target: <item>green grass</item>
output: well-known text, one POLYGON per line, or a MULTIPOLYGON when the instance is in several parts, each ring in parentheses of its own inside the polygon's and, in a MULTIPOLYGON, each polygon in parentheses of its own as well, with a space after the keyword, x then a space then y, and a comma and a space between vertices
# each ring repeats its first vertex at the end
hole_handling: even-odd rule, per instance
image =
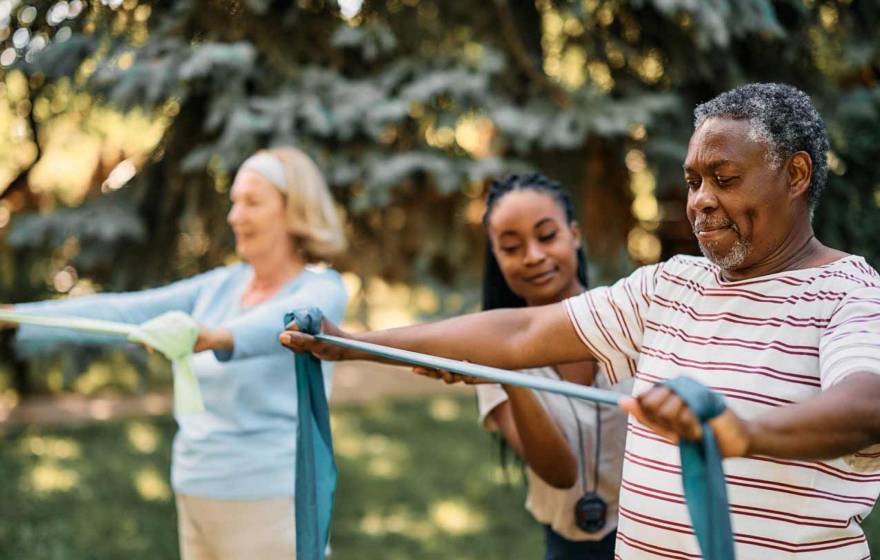
MULTIPOLYGON (((473 399, 441 397, 411 401, 378 403, 338 408, 334 410, 334 439, 340 471, 332 539, 334 560, 482 559, 541 558, 541 531, 523 509, 524 489, 520 481, 506 482, 499 471, 495 446, 476 424, 473 399)), ((171 440, 176 427, 170 418, 122 421, 65 428, 29 428, 0 434, 0 558, 39 560, 177 559, 176 518, 168 481, 171 440)), ((869 532, 880 536, 880 518, 865 521, 869 532)), ((880 558, 880 539, 874 539, 873 554, 880 558)))
MULTIPOLYGON (((520 482, 506 483, 498 472, 495 446, 476 424, 473 400, 436 398, 339 408, 333 414, 340 475, 332 537, 333 559, 344 560, 539 558, 542 532, 523 509, 524 489, 520 482)), ((172 418, 123 421, 64 428, 29 428, 0 434, 0 558, 30 559, 155 560, 177 558, 176 516, 168 482, 171 440, 176 429, 172 418)))

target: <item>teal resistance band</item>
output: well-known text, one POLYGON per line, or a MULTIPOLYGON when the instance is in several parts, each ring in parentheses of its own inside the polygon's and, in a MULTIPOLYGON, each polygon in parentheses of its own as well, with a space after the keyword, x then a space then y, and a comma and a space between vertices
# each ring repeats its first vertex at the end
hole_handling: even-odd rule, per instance
POLYGON ((662 383, 680 397, 701 422, 702 436, 700 442, 680 439, 679 446, 682 468, 684 494, 694 530, 704 557, 713 560, 734 560, 734 545, 721 454, 708 421, 724 412, 726 408, 722 397, 691 378, 679 377, 662 383))
POLYGON ((140 325, 129 324, 67 316, 46 316, 0 310, 0 321, 53 328, 62 328, 125 337, 132 342, 144 344, 158 351, 174 364, 174 388, 175 410, 179 413, 198 413, 204 410, 201 394, 191 361, 192 350, 198 336, 199 328, 197 323, 185 313, 177 311, 165 313, 140 325))
MULTIPOLYGON (((321 362, 309 353, 296 353, 295 359, 298 415, 296 448, 295 507, 297 560, 323 560, 328 540, 336 485, 337 471, 333 450, 329 411, 324 384, 321 362)), ((284 322, 285 326, 294 321, 301 332, 315 334, 319 332, 322 318, 321 311, 315 308, 286 314, 284 322)))
POLYGON ((407 363, 490 380, 501 384, 512 385, 579 398, 603 404, 618 406, 622 397, 619 393, 550 378, 539 377, 512 371, 409 351, 322 334, 314 334, 315 338, 342 347, 362 351, 385 358, 407 363))
MULTIPOLYGON (((333 455, 328 406, 325 396, 320 362, 311 355, 298 353, 296 358, 299 413, 297 440, 296 513, 298 560, 323 560, 328 536, 337 471, 333 455)), ((733 542, 721 456, 711 429, 705 422, 724 411, 723 399, 704 386, 689 378, 678 378, 667 383, 688 405, 703 423, 703 438, 701 442, 680 441, 680 448, 685 496, 697 538, 705 558, 713 560, 733 560, 733 542)), ((614 392, 536 376, 326 335, 319 334, 322 315, 319 309, 294 310, 285 316, 285 325, 295 322, 300 331, 328 343, 398 361, 486 379, 497 382, 550 392, 616 406, 622 397, 614 392)))

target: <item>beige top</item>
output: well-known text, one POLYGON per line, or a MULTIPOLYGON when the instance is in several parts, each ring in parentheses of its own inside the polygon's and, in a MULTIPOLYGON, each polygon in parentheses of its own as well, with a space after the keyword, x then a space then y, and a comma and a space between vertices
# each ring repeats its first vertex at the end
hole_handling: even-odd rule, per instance
MULTIPOLYGON (((525 507, 539 523, 550 525, 557 534, 574 541, 599 540, 617 527, 618 503, 627 421, 626 413, 607 405, 601 405, 601 444, 598 493, 608 505, 606 525, 600 533, 585 533, 574 524, 574 506, 587 490, 595 490, 595 475, 596 405, 588 401, 542 391, 535 391, 536 398, 561 428, 575 456, 580 455, 577 423, 581 425, 583 456, 578 458, 578 480, 572 488, 565 490, 554 488, 545 482, 529 468, 526 468, 529 488, 525 507), (582 480, 585 471, 586 481, 582 480)), ((499 384, 476 385, 480 422, 488 431, 498 431, 498 427, 489 414, 509 398, 499 384)), ((632 382, 627 382, 611 387, 607 377, 600 367, 596 377, 596 386, 629 394, 632 382)), ((555 379, 560 378, 553 368, 522 369, 523 373, 555 379)))

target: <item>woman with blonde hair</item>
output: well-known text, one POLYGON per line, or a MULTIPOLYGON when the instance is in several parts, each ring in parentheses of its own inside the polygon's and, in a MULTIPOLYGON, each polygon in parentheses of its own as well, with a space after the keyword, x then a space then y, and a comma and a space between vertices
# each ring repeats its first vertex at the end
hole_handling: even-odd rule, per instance
MULTIPOLYGON (((297 397, 292 355, 277 344, 284 314, 292 308, 316 306, 334 321, 341 321, 348 300, 337 272, 307 265, 328 260, 347 248, 341 221, 320 170, 308 156, 293 147, 258 151, 240 166, 231 190, 231 207, 227 220, 234 234, 236 251, 243 262, 220 268, 162 287, 134 293, 106 294, 13 306, 16 312, 65 315, 138 324, 173 309, 189 313, 202 327, 195 347, 194 368, 203 395, 205 413, 176 416, 180 428, 173 443, 172 484, 176 494, 181 555, 184 560, 295 559, 294 480, 297 415, 297 397)), ((18 335, 21 342, 84 341, 84 333, 21 325, 18 335)), ((325 366, 325 387, 330 387, 330 368, 325 366)))

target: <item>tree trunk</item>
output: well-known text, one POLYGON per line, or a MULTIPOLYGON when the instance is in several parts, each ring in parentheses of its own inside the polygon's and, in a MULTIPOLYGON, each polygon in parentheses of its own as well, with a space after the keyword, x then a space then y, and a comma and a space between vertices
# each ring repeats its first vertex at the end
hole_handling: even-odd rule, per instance
POLYGON ((15 331, 9 330, 5 330, 0 333, 0 362, 6 364, 10 367, 12 375, 12 387, 20 397, 26 397, 32 395, 34 391, 33 385, 30 378, 28 363, 18 359, 13 348, 13 344, 15 331))
POLYGON ((591 135, 586 142, 583 181, 580 189, 581 197, 582 230, 588 249, 588 260, 598 267, 601 278, 595 279, 606 282, 616 280, 630 271, 631 265, 627 251, 627 237, 635 222, 631 212, 632 197, 629 188, 629 173, 621 159, 622 147, 613 145, 613 141, 591 135))

